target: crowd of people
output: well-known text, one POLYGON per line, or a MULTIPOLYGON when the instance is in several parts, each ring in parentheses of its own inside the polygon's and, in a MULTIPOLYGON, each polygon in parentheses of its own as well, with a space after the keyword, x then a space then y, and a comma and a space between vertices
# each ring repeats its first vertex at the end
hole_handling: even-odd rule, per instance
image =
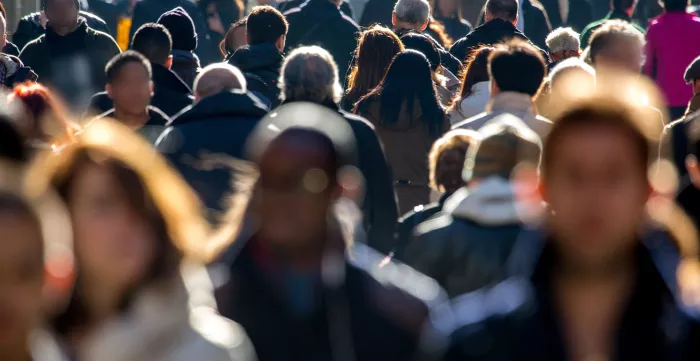
POLYGON ((0 359, 10 361, 261 360, 421 360, 428 361, 631 360, 700 361, 700 18, 687 0, 662 0, 660 9, 644 0, 366 0, 42 0, 40 12, 24 16, 12 33, 0 5, 0 232, 6 235, 0 243, 0 359))

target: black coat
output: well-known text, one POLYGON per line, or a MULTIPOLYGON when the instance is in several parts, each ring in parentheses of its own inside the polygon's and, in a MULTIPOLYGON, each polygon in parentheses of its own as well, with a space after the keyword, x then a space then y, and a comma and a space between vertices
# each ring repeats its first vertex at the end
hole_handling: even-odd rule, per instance
POLYGON ((356 23, 349 17, 345 15, 335 6, 326 0, 310 0, 300 7, 287 11, 285 15, 289 23, 289 29, 286 40, 286 49, 289 51, 302 45, 318 45, 326 49, 333 57, 338 65, 339 75, 342 85, 346 77, 357 44, 357 38, 360 30, 356 23))
POLYGON ((210 219, 215 219, 216 212, 225 208, 223 201, 231 191, 231 178, 232 170, 224 164, 217 163, 213 170, 198 167, 197 162, 201 162, 207 153, 216 158, 222 156, 243 159, 247 138, 257 125, 260 119, 266 115, 267 109, 257 98, 247 93, 243 94, 225 91, 202 99, 176 116, 162 135, 157 144, 158 149, 171 161, 197 193, 210 212, 210 219))
MULTIPOLYGON (((546 38, 553 30, 546 11, 544 9, 543 5, 537 0, 523 0, 522 5, 524 20, 524 33, 530 41, 541 49, 547 49, 546 38)), ((482 8, 479 19, 479 25, 484 24, 485 13, 485 9, 482 8)))
POLYGON ((9 41, 8 40, 2 50, 2 53, 9 55, 15 56, 19 56, 20 51, 18 47, 16 45, 9 41))
POLYGON ((392 13, 395 5, 395 1, 389 0, 369 0, 366 4, 362 15, 360 19, 360 24, 363 28, 368 27, 374 24, 379 24, 386 27, 391 28, 393 27, 392 22, 392 13))
MULTIPOLYGON (((454 43, 450 50, 452 55, 464 62, 471 51, 480 45, 494 45, 510 38, 518 38, 530 42, 530 39, 517 29, 513 24, 501 19, 494 19, 475 29, 465 37, 454 43)), ((545 57, 546 62, 548 58, 546 51, 539 49, 545 57)))
POLYGON ((700 225, 700 190, 691 182, 690 177, 687 175, 681 178, 680 186, 680 190, 677 195, 676 200, 683 210, 691 219, 694 223, 696 230, 700 225))
MULTIPOLYGON (((152 69, 152 78, 154 85, 154 94, 151 101, 151 105, 161 110, 169 117, 173 117, 193 102, 194 98, 192 97, 190 88, 176 75, 166 68, 159 64, 151 63, 152 69)), ((106 92, 100 92, 92 96, 90 104, 90 109, 99 113, 105 112, 113 107, 112 101, 108 96, 106 92)))
MULTIPOLYGON (((161 134, 164 130, 166 125, 171 122, 170 118, 158 108, 149 105, 148 110, 149 119, 145 125, 140 129, 137 132, 147 139, 151 144, 155 144, 161 134)), ((96 117, 95 119, 112 118, 118 120, 120 119, 115 118, 115 109, 111 109, 96 117)))
POLYGON ((237 49, 228 61, 232 65, 237 67, 243 72, 247 82, 248 90, 266 97, 270 102, 273 108, 279 104, 279 98, 280 90, 278 86, 278 82, 280 74, 280 69, 284 58, 275 45, 271 43, 261 43, 263 44, 249 45, 237 49))
POLYGON ((443 67, 447 69, 453 74, 459 74, 462 69, 462 62, 443 47, 434 37, 429 34, 425 32, 417 32, 416 30, 402 29, 395 29, 394 31, 400 39, 404 35, 410 33, 419 33, 426 36, 430 40, 431 40, 437 49, 440 55, 440 62, 443 67))
POLYGON ((593 15, 593 9, 589 0, 569 0, 569 12, 567 22, 563 23, 559 8, 559 0, 540 0, 546 11, 552 27, 554 29, 561 27, 572 27, 577 32, 581 32, 594 20, 593 15))
POLYGON ((445 201, 447 199, 447 195, 443 195, 438 202, 433 203, 426 205, 421 205, 414 208, 414 210, 402 216, 398 221, 396 235, 396 245, 394 253, 394 258, 398 260, 404 261, 404 254, 405 250, 412 238, 417 226, 437 215, 441 212, 445 201))
MULTIPOLYGON (((39 19, 40 15, 39 11, 25 16, 18 22, 17 28, 12 37, 14 44, 21 50, 31 41, 45 34, 45 28, 41 26, 39 19)), ((88 12, 80 11, 80 16, 86 20, 88 26, 93 29, 100 32, 109 33, 110 30, 103 19, 88 12)))
MULTIPOLYGON (((307 0, 288 0, 280 2, 278 6, 278 10, 283 13, 289 10, 302 6, 307 0)), ((354 13, 353 9, 348 0, 343 0, 340 6, 340 11, 347 16, 354 19, 354 13)))

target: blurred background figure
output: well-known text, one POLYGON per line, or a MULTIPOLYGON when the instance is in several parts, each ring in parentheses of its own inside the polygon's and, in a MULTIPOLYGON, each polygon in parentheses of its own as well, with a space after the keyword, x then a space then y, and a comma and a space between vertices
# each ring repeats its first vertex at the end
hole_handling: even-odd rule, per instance
POLYGON ((202 12, 206 18, 207 26, 206 49, 200 49, 198 52, 204 65, 207 65, 221 60, 218 45, 223 41, 230 26, 240 20, 244 15, 245 5, 243 0, 199 0, 198 4, 202 12))
POLYGON ((470 57, 466 60, 464 74, 461 80, 461 89, 458 95, 454 99, 449 112, 451 124, 455 124, 464 120, 485 112, 487 106, 491 99, 490 89, 491 87, 488 69, 488 60, 495 48, 487 46, 482 46, 471 53, 470 57))
POLYGON ((280 70, 284 58, 283 54, 288 28, 287 20, 279 11, 270 6, 256 6, 247 17, 247 45, 238 48, 228 60, 230 64, 241 70, 246 78, 248 89, 266 97, 272 108, 276 107, 280 102, 279 97, 280 89, 278 85, 280 70))
POLYGON ((355 55, 355 63, 350 71, 347 90, 341 102, 343 110, 351 111, 359 100, 377 86, 384 77, 394 57, 400 52, 404 50, 404 46, 400 39, 389 29, 379 26, 374 26, 362 32, 355 55))
POLYGON ((434 42, 430 41, 429 37, 423 34, 413 33, 407 33, 400 38, 406 49, 416 50, 426 56, 430 64, 434 84, 440 103, 445 107, 450 105, 455 94, 459 89, 459 80, 448 70, 442 67, 440 60, 440 54, 434 42))
POLYGON ((358 185, 349 171, 355 162, 356 145, 346 121, 336 112, 321 106, 308 103, 284 104, 263 121, 252 139, 252 157, 258 165, 259 174, 249 192, 238 205, 248 204, 248 209, 234 209, 228 221, 234 231, 223 234, 230 245, 220 260, 228 267, 229 281, 216 295, 222 314, 240 323, 248 332, 261 360, 332 359, 344 354, 363 360, 396 360, 415 359, 424 350, 419 342, 428 310, 425 304, 440 301, 441 293, 435 283, 407 267, 390 263, 383 267, 376 267, 384 256, 361 244, 352 242, 352 201, 347 198, 358 185))
POLYGON ((397 229, 397 244, 394 258, 403 261, 404 252, 413 236, 415 230, 418 225, 430 219, 441 212, 446 200, 464 185, 462 178, 462 173, 467 151, 471 145, 476 145, 479 139, 478 132, 460 129, 448 132, 433 144, 429 157, 430 186, 432 190, 441 193, 439 201, 429 204, 417 206, 410 212, 404 215, 399 219, 397 229))
POLYGON ((537 97, 536 104, 539 114, 545 117, 550 118, 579 98, 588 94, 596 90, 596 72, 589 64, 578 58, 569 58, 558 63, 555 67, 550 70, 549 80, 537 97))
POLYGON ((611 0, 610 5, 611 8, 609 13, 603 18, 588 25, 581 33, 581 47, 585 48, 589 46, 591 35, 601 26, 606 22, 610 20, 622 20, 630 23, 643 34, 645 33, 645 28, 632 21, 632 15, 634 14, 638 1, 639 0, 611 0))
POLYGON ((13 56, 19 56, 20 50, 15 44, 8 40, 7 35, 9 31, 7 21, 7 14, 4 6, 0 2, 0 15, 2 15, 2 29, 2 34, 4 34, 3 39, 4 42, 0 48, 2 53, 13 56))
POLYGON ((670 145, 672 149, 672 159, 675 166, 680 175, 683 176, 687 174, 687 168, 686 160, 689 155, 693 155, 695 135, 692 127, 696 122, 700 108, 700 57, 698 57, 687 67, 684 77, 685 81, 692 86, 693 92, 693 97, 689 103, 685 113, 682 117, 673 121, 665 127, 664 132, 663 142, 670 145))
POLYGON ((255 354, 243 330, 238 325, 220 318, 216 313, 211 282, 200 262, 207 261, 207 225, 200 215, 199 203, 195 195, 148 143, 123 125, 101 120, 95 122, 77 136, 73 145, 57 153, 45 153, 35 161, 28 176, 30 195, 53 186, 69 209, 73 224, 77 279, 65 309, 50 317, 49 325, 67 352, 80 360, 103 360, 151 359, 188 360, 193 355, 213 360, 255 360, 255 354))
POLYGON ((401 214, 409 212, 416 206, 429 203, 430 199, 429 174, 425 164, 432 145, 449 127, 445 111, 439 101, 432 78, 429 60, 421 53, 413 50, 405 50, 395 57, 385 77, 377 87, 358 102, 354 112, 364 117, 373 124, 384 146, 389 162, 392 166, 395 188, 397 195, 401 214))
POLYGON ((11 89, 15 84, 27 81, 36 81, 38 77, 31 69, 25 66, 18 57, 19 53, 15 45, 7 40, 7 23, 2 10, 3 10, 0 3, 0 48, 2 51, 0 54, 0 86, 11 89))
POLYGON ((220 52, 224 57, 224 61, 228 61, 234 52, 241 47, 247 45, 247 18, 244 18, 231 25, 219 46, 220 52))
POLYGON ((193 20, 182 7, 178 7, 161 15, 157 23, 162 25, 168 30, 171 35, 172 41, 172 64, 170 69, 175 73, 191 88, 197 75, 201 69, 200 60, 194 52, 198 45, 198 37, 193 20))
POLYGON ((197 193, 207 208, 209 220, 215 223, 221 220, 220 212, 229 206, 227 199, 232 189, 234 173, 231 164, 236 159, 245 159, 245 145, 249 136, 258 123, 267 113, 267 106, 246 90, 247 86, 245 79, 240 70, 227 64, 214 64, 204 68, 195 81, 195 89, 196 103, 187 108, 169 123, 168 127, 158 140, 157 144, 158 150, 169 159, 197 193))
POLYGON ((439 21, 444 27, 445 31, 450 38, 454 40, 457 40, 465 36, 472 31, 472 27, 471 23, 463 18, 463 11, 462 6, 463 2, 458 0, 434 0, 431 5, 433 11, 432 15, 434 20, 439 21))
POLYGON ((593 21, 593 9, 589 0, 541 0, 540 2, 544 8, 553 29, 561 27, 572 27, 575 31, 580 32, 589 24, 593 21))
POLYGON ((310 102, 322 105, 337 112, 349 125, 358 144, 362 145, 358 150, 358 168, 365 181, 366 187, 364 197, 357 200, 362 205, 367 241, 370 246, 387 255, 393 248, 393 234, 398 216, 396 200, 390 166, 377 133, 373 127, 366 119, 340 110, 339 104, 343 95, 337 66, 328 52, 318 47, 303 47, 295 50, 286 58, 282 69, 281 86, 283 103, 310 102))
POLYGON ((557 28, 547 36, 546 41, 549 54, 549 60, 548 69, 553 69, 557 64, 566 59, 571 58, 578 58, 581 53, 579 35, 571 28, 557 28))

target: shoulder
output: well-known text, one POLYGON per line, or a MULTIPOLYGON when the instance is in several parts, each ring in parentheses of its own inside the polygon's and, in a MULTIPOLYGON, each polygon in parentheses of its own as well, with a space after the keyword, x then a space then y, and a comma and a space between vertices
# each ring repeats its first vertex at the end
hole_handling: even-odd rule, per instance
MULTIPOLYGON (((192 326, 194 331, 191 337, 181 344, 185 354, 195 357, 203 357, 208 360, 217 361, 227 361, 232 360, 251 361, 256 359, 254 348, 244 329, 240 325, 217 314, 215 310, 207 307, 198 307, 192 309, 190 317, 192 326)), ((187 359, 183 356, 182 360, 187 359)))
POLYGON ((283 15, 288 18, 288 21, 291 18, 296 18, 302 15, 302 8, 300 7, 296 7, 286 11, 283 15))
POLYGON ((153 118, 157 119, 162 122, 163 125, 168 124, 171 122, 171 118, 161 110, 158 108, 154 106, 148 106, 149 115, 153 118))
POLYGON ((24 50, 23 48, 20 54, 23 54, 26 50, 33 51, 45 45, 46 43, 45 39, 46 37, 45 35, 41 35, 41 36, 31 41, 25 45, 24 50))
POLYGON ((341 111, 341 113, 346 120, 350 125, 353 129, 360 130, 375 132, 375 127, 367 120, 364 117, 344 111, 341 111))
POLYGON ((476 130, 484 124, 489 120, 494 117, 493 113, 488 113, 484 112, 471 117, 466 119, 461 122, 454 124, 451 129, 469 129, 476 130))
POLYGON ((102 25, 106 25, 106 23, 103 19, 96 15, 92 13, 85 11, 80 11, 79 15, 83 17, 89 22, 96 23, 102 25))
POLYGON ((110 44, 113 43, 116 45, 114 38, 110 35, 104 32, 88 27, 87 32, 94 37, 94 41, 106 44, 110 44))

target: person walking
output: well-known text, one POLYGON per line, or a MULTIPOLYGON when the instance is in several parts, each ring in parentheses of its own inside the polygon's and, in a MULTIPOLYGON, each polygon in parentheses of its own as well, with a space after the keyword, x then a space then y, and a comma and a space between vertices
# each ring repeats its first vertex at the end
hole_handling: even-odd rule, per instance
POLYGON ((172 39, 172 60, 171 71, 175 72, 191 89, 197 75, 201 69, 201 65, 198 56, 193 52, 197 49, 198 43, 198 37, 193 20, 182 7, 178 7, 161 15, 157 23, 162 25, 170 32, 172 39))
POLYGON ((427 35, 416 33, 407 33, 400 38, 406 49, 410 49, 418 51, 425 55, 430 64, 434 83, 438 98, 443 107, 447 107, 451 104, 453 99, 460 87, 459 79, 448 70, 441 65, 440 54, 439 50, 427 35))
POLYGON ((645 34, 645 28, 633 22, 632 17, 635 11, 638 1, 639 0, 611 0, 610 4, 611 6, 610 12, 603 18, 588 25, 581 33, 581 44, 583 48, 588 47, 591 35, 601 26, 606 22, 610 20, 622 20, 630 23, 639 31, 643 34, 645 34))
POLYGON ((461 90, 448 111, 451 124, 455 124, 485 112, 487 106, 491 99, 490 89, 491 87, 488 69, 489 58, 495 49, 488 46, 483 46, 472 52, 473 53, 468 60, 467 58, 465 70, 461 83, 461 90))
MULTIPOLYGON (((46 14, 42 6, 42 11, 31 13, 22 17, 18 22, 16 29, 12 34, 12 40, 20 52, 30 42, 40 37, 46 33, 46 28, 48 21, 46 14)), ((105 21, 96 15, 86 11, 80 10, 78 15, 84 19, 90 29, 108 34, 110 30, 105 21)), ((80 6, 80 2, 76 1, 77 5, 80 6)))

